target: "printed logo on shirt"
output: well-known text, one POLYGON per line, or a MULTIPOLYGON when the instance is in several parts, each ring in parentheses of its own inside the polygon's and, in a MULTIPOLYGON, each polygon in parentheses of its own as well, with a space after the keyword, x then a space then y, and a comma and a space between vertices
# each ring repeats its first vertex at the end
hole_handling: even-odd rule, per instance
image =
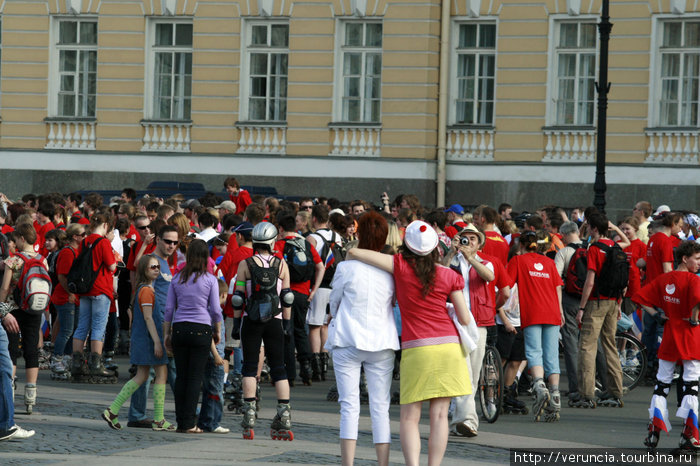
POLYGON ((539 263, 532 264, 536 271, 528 270, 529 275, 533 277, 544 278, 548 279, 550 278, 550 274, 542 271, 544 268, 543 264, 539 263))
POLYGON ((543 266, 541 263, 535 263, 534 266, 535 270, 540 271, 542 271, 544 267, 543 266))
POLYGON ((665 290, 667 294, 672 295, 675 293, 676 289, 674 284, 668 284, 667 286, 666 284, 665 290))

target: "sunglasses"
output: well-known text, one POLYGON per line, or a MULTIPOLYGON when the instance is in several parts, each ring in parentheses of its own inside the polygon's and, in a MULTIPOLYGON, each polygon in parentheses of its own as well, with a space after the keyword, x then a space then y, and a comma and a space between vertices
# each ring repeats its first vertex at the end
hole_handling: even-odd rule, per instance
POLYGON ((140 230, 150 229, 150 223, 149 225, 135 227, 140 230))
POLYGON ((81 237, 85 237, 86 235, 86 233, 84 232, 82 233, 76 234, 73 236, 81 237))
POLYGON ((312 210, 313 208, 313 206, 302 206, 301 205, 300 210, 312 210))
POLYGON ((166 239, 162 239, 162 241, 168 245, 176 245, 180 242, 178 241, 170 240, 166 239))
POLYGON ((149 269, 154 270, 160 270, 160 265, 158 264, 153 264, 149 266, 149 269))

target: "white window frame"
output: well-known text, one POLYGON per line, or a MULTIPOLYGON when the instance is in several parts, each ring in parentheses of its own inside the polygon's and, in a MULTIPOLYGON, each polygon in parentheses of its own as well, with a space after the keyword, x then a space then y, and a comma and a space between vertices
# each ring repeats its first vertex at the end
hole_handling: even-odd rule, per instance
MULTIPOLYGON (((565 124, 557 121, 557 101, 559 88, 557 46, 559 39, 560 24, 565 23, 594 23, 596 26, 595 64, 594 75, 597 81, 599 66, 599 48, 600 40, 597 25, 600 19, 597 15, 581 15, 577 16, 561 15, 552 15, 550 18, 550 23, 548 39, 549 46, 548 59, 548 83, 546 93, 547 104, 546 123, 547 126, 578 127, 588 127, 596 125, 597 111, 597 92, 594 91, 593 118, 591 124, 565 124)), ((578 99, 576 99, 575 108, 577 112, 578 103, 578 99)))
MULTIPOLYGON (((49 58, 49 66, 50 74, 48 86, 49 93, 48 110, 48 114, 52 117, 70 119, 95 119, 97 112, 97 101, 98 95, 97 91, 99 48, 99 25, 98 18, 94 16, 84 16, 51 16, 49 33, 51 40, 51 44, 49 58), (71 49, 81 51, 87 51, 92 50, 96 51, 95 115, 59 115, 58 102, 59 98, 61 75, 59 70, 60 62, 60 51, 63 49, 71 49), (97 43, 88 45, 72 45, 62 46, 58 44, 60 30, 59 26, 61 22, 94 22, 97 26, 97 43)), ((77 59, 76 64, 76 75, 79 64, 77 59)))
MULTIPOLYGON (((258 47, 248 44, 252 37, 252 30, 253 26, 267 25, 270 32, 270 26, 275 25, 285 25, 289 27, 289 20, 285 18, 257 19, 244 19, 241 37, 241 45, 239 106, 239 120, 243 122, 257 122, 264 123, 268 122, 273 123, 286 122, 289 109, 289 60, 290 56, 289 41, 289 34, 288 36, 287 47, 258 47), (250 89, 250 54, 257 50, 263 53, 287 53, 287 86, 285 99, 287 103, 284 119, 280 120, 269 118, 262 120, 250 120, 249 115, 250 89)), ((268 74, 266 102, 269 98, 270 78, 269 80, 271 62, 268 59, 268 74)), ((271 36, 268 32, 268 44, 270 41, 271 36)), ((266 103, 266 113, 268 113, 268 107, 266 103)))
MULTIPOLYGON (((497 53, 498 47, 498 39, 499 25, 496 17, 483 16, 477 19, 465 17, 454 17, 451 34, 450 59, 449 105, 448 116, 448 125, 454 125, 481 126, 494 127, 496 118, 497 91, 498 57, 497 53), (487 123, 459 123, 457 120, 457 104, 459 93, 457 73, 458 73, 459 51, 458 53, 459 42, 460 26, 465 24, 482 24, 493 25, 495 28, 495 43, 493 49, 483 49, 475 48, 475 53, 478 57, 487 53, 494 56, 494 85, 493 104, 491 121, 487 123)), ((478 87, 479 61, 477 57, 476 64, 475 80, 478 87)))
MULTIPOLYGON (((664 29, 663 24, 669 22, 700 22, 700 14, 685 14, 681 16, 675 15, 663 14, 661 15, 654 15, 652 23, 652 51, 650 59, 649 93, 648 118, 649 127, 658 128, 700 127, 700 98, 698 104, 698 120, 695 124, 685 125, 680 122, 676 125, 662 125, 661 116, 662 80, 661 78, 662 64, 662 49, 664 29)), ((700 46, 691 50, 697 50, 700 55, 700 46)), ((690 50, 681 48, 677 49, 681 54, 683 50, 690 50)), ((679 97, 679 104, 683 101, 679 97)), ((681 40, 685 40, 682 35, 681 40)))
MULTIPOLYGON (((333 105, 333 123, 347 123, 353 125, 381 125, 382 117, 382 78, 384 66, 384 24, 381 19, 367 18, 358 19, 352 18, 338 18, 336 23, 335 52, 334 82, 333 105), (367 23, 382 24, 382 46, 377 48, 371 47, 350 47, 349 49, 363 52, 364 53, 373 49, 378 51, 382 60, 380 75, 379 104, 379 115, 377 121, 373 121, 363 118, 359 121, 349 121, 343 118, 344 78, 343 72, 344 70, 344 52, 349 50, 344 47, 345 32, 346 26, 351 23, 358 23, 363 24, 367 23)), ((364 98, 365 86, 361 85, 361 107, 362 109, 364 98)), ((364 71, 366 61, 362 59, 362 68, 364 71)), ((366 76, 363 71, 362 76, 366 76)))
MULTIPOLYGON (((192 19, 179 18, 165 19, 161 17, 151 18, 147 21, 146 41, 146 60, 144 86, 145 84, 144 95, 145 99, 144 108, 144 119, 149 120, 163 120, 154 116, 155 110, 155 55, 159 48, 155 46, 156 30, 156 24, 186 24, 193 25, 192 19)), ((171 46, 168 50, 176 53, 189 52, 192 56, 192 69, 194 75, 194 45, 188 47, 182 46, 171 46)), ((182 119, 176 118, 166 119, 163 121, 191 121, 192 105, 192 97, 193 83, 190 90, 190 116, 182 119)), ((193 32, 193 44, 194 42, 194 30, 193 32)))

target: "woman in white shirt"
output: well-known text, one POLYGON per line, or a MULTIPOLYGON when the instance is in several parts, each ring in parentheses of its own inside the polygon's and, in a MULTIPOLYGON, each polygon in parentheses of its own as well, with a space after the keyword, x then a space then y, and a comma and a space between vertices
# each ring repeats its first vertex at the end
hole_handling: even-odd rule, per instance
MULTIPOLYGON (((394 351, 399 349, 398 335, 393 316, 394 281, 391 274, 358 261, 344 261, 338 265, 333 279, 330 300, 331 320, 325 347, 332 355, 341 409, 340 432, 342 465, 353 465, 355 453, 360 409, 359 388, 361 369, 363 364, 367 381, 374 442, 379 466, 388 465, 391 436, 389 415, 390 393, 394 363, 394 351)), ((377 212, 367 212, 358 219, 359 248, 380 251, 385 244, 388 228, 386 220, 377 212)))

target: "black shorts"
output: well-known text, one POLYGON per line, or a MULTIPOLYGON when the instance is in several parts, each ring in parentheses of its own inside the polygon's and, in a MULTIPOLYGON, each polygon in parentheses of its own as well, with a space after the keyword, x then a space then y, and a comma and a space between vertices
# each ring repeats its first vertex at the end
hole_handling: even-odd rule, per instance
POLYGON ((524 339, 524 335, 521 327, 516 327, 517 333, 506 332, 505 325, 497 325, 498 329, 498 338, 496 346, 503 361, 522 361, 526 359, 525 354, 524 339))

